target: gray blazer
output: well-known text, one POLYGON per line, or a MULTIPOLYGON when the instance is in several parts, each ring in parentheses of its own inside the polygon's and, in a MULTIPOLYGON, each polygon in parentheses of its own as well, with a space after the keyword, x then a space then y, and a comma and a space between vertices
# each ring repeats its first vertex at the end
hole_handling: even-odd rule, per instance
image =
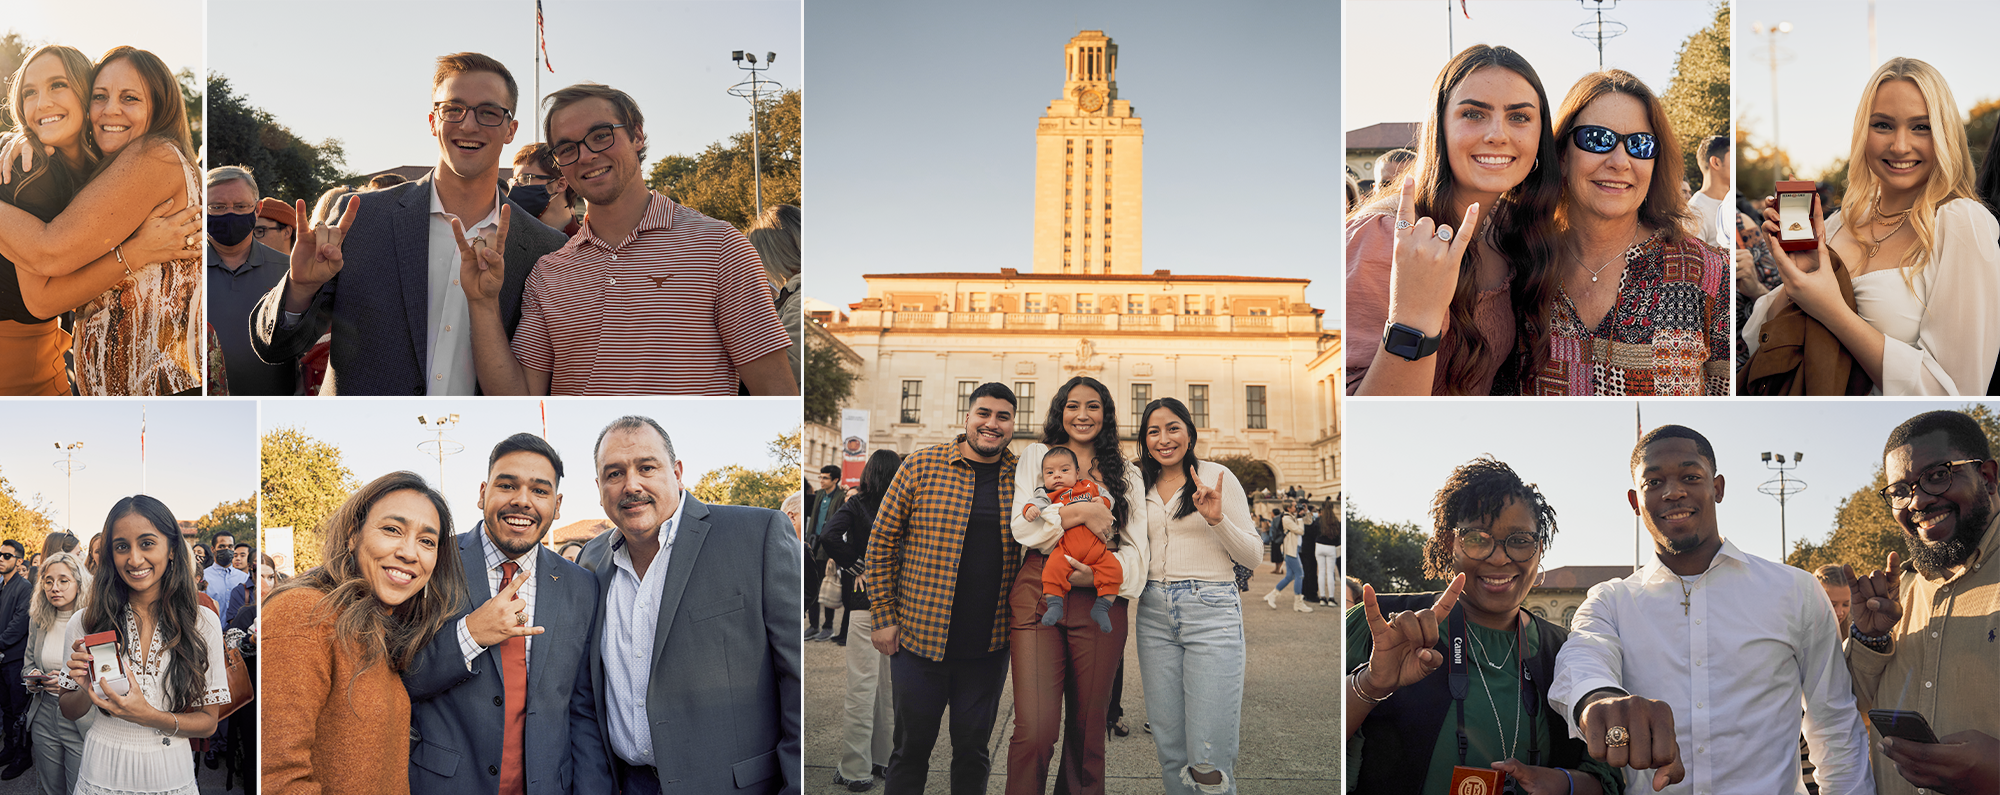
MULTIPOLYGON (((252 349, 263 361, 274 363, 289 361, 307 352, 322 333, 313 319, 322 311, 330 313, 332 326, 331 359, 327 373, 325 395, 426 395, 425 371, 428 360, 429 269, 428 256, 432 174, 418 180, 361 195, 359 214, 343 243, 343 269, 315 295, 303 321, 288 329, 280 324, 289 275, 258 301, 249 316, 252 349)), ((565 246, 567 238, 509 199, 505 202, 511 209, 509 236, 505 246, 505 281, 499 298, 505 331, 510 337, 518 324, 526 279, 539 257, 565 246)))
MULTIPOLYGON (((646 707, 662 793, 697 795, 737 792, 799 794, 802 790, 801 745, 802 549, 787 520, 778 512, 761 508, 707 505, 689 496, 683 499, 676 539, 668 560, 653 649, 646 707)), ((598 573, 600 594, 606 599, 617 571, 612 554, 625 543, 615 527, 590 541, 578 558, 584 567, 598 573)), ((607 749, 611 747, 604 665, 599 653, 590 668, 607 749)), ((622 782, 625 763, 612 754, 622 782)), ((606 618, 601 614, 596 631, 601 636, 606 618)))
MULTIPOLYGON (((612 793, 611 765, 598 722, 589 661, 596 659, 594 632, 601 600, 596 576, 545 548, 537 548, 535 622, 546 630, 532 639, 528 662, 528 693, 523 764, 528 794, 612 793)), ((457 537, 470 595, 469 606, 440 630, 401 676, 411 699, 412 750, 409 771, 411 792, 474 795, 491 795, 497 786, 504 730, 504 684, 496 651, 489 649, 475 658, 468 672, 458 638, 457 621, 492 597, 480 538, 484 523, 457 537)))

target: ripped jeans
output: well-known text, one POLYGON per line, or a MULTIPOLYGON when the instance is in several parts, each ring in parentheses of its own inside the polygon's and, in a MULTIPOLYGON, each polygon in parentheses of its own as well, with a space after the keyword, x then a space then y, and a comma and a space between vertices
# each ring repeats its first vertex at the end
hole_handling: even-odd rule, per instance
POLYGON ((1161 766, 1164 791, 1170 795, 1211 795, 1236 792, 1233 764, 1238 751, 1245 655, 1241 600, 1234 583, 1197 581, 1164 582, 1148 582, 1138 603, 1135 622, 1146 715, 1151 725, 1161 766), (1221 771, 1221 784, 1205 785, 1193 781, 1189 771, 1221 771))

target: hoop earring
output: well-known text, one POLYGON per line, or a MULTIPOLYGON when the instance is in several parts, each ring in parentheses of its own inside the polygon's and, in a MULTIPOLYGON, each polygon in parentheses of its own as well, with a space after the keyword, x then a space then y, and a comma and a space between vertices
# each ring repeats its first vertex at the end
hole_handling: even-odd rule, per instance
POLYGON ((1538 170, 1539 168, 1539 159, 1537 156, 1534 160, 1531 166, 1531 171, 1538 170))

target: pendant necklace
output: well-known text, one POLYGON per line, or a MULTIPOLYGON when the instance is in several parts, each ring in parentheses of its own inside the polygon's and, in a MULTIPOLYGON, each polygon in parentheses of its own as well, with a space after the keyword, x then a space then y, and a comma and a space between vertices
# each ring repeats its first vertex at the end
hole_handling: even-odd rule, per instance
MULTIPOLYGON (((1500 734, 1502 759, 1514 759, 1514 750, 1522 736, 1520 724, 1522 709, 1516 704, 1513 727, 1516 736, 1511 744, 1507 739, 1507 729, 1499 715, 1496 701, 1487 682, 1487 677, 1483 675, 1478 677, 1496 721, 1496 730, 1500 734)), ((1479 657, 1484 648, 1468 627, 1466 634, 1472 637, 1474 642, 1475 660, 1479 657)), ((1496 670, 1500 670, 1502 666, 1499 661, 1489 661, 1488 665, 1496 670)))
POLYGON ((1872 242, 1867 249, 1867 256, 1870 260, 1878 253, 1883 243, 1888 239, 1896 234, 1907 225, 1907 217, 1903 220, 1898 222, 1895 227, 1885 234, 1880 237, 1871 237, 1872 242))
POLYGON ((1681 603, 1684 609, 1684 616, 1689 615, 1691 607, 1691 594, 1694 587, 1709 573, 1705 571, 1690 582, 1676 573, 1676 579, 1684 593, 1684 597, 1681 603))
MULTIPOLYGON (((1633 255, 1633 249, 1638 244, 1634 244, 1604 263, 1598 268, 1594 270, 1583 268, 1591 273, 1591 277, 1590 281, 1594 283, 1599 281, 1599 274, 1612 264, 1621 260, 1627 260, 1633 255)), ((1636 238, 1636 228, 1634 235, 1636 238)))

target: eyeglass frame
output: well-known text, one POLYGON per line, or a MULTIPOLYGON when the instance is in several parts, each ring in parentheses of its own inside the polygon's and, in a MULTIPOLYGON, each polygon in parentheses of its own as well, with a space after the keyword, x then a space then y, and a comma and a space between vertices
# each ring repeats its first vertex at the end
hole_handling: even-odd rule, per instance
POLYGON ((1924 468, 1915 479, 1900 481, 1886 485, 1876 491, 1892 512, 1899 509, 1898 503, 1913 503, 1916 491, 1935 497, 1940 496, 1949 489, 1958 467, 1967 464, 1984 462, 1990 459, 1980 458, 1970 458, 1941 462, 1924 468), (1948 473, 1943 487, 1934 493, 1922 485, 1926 474, 1940 467, 1945 467, 1948 473), (1912 485, 1914 489, 1900 498, 1891 496, 1891 489, 1905 485, 1912 485))
POLYGON ((560 175, 548 175, 516 170, 510 175, 510 180, 521 185, 546 184, 562 178, 560 175))
POLYGON ((291 226, 274 221, 272 226, 268 227, 253 226, 252 234, 257 239, 261 240, 268 234, 272 233, 287 232, 291 230, 291 226))
POLYGON ((1579 150, 1594 154, 1610 154, 1623 144, 1629 156, 1635 159, 1650 160, 1658 159, 1659 151, 1659 137, 1655 133, 1643 131, 1628 133, 1620 133, 1606 126, 1585 124, 1572 127, 1565 137, 1579 150), (1585 145, 1581 137, 1586 131, 1600 130, 1613 136, 1613 143, 1600 151, 1585 145), (1633 150, 1633 144, 1641 135, 1651 142, 1651 153, 1643 156, 1633 150))
POLYGON ((1452 528, 1455 549, 1469 560, 1484 561, 1490 560, 1494 549, 1509 550, 1503 555, 1507 560, 1518 563, 1523 563, 1545 549, 1547 541, 1537 533, 1517 532, 1508 534, 1505 538, 1495 538, 1491 532, 1478 528, 1452 528), (1528 558, 1515 558, 1506 540, 1519 536, 1527 537, 1533 540, 1535 544, 1534 549, 1528 554, 1528 558), (1465 548, 1467 533, 1477 533, 1488 538, 1490 547, 1485 555, 1476 556, 1465 548))
POLYGON ((553 144, 549 151, 549 160, 559 167, 572 165, 580 160, 582 150, 588 148, 591 153, 602 153, 616 143, 615 130, 628 127, 623 122, 605 125, 598 125, 591 128, 586 132, 582 140, 568 141, 553 144), (600 130, 610 131, 614 133, 602 148, 590 147, 587 141, 600 130), (571 156, 565 161, 562 154, 567 148, 571 156))
POLYGON ((448 123, 462 123, 465 117, 464 112, 471 112, 476 123, 484 127, 501 127, 513 118, 514 111, 493 103, 486 103, 476 106, 468 106, 453 101, 437 101, 433 103, 432 110, 442 120, 448 123), (482 120, 480 110, 491 109, 501 113, 500 121, 490 124, 482 120), (447 116, 453 108, 462 110, 458 119, 452 119, 447 116))

